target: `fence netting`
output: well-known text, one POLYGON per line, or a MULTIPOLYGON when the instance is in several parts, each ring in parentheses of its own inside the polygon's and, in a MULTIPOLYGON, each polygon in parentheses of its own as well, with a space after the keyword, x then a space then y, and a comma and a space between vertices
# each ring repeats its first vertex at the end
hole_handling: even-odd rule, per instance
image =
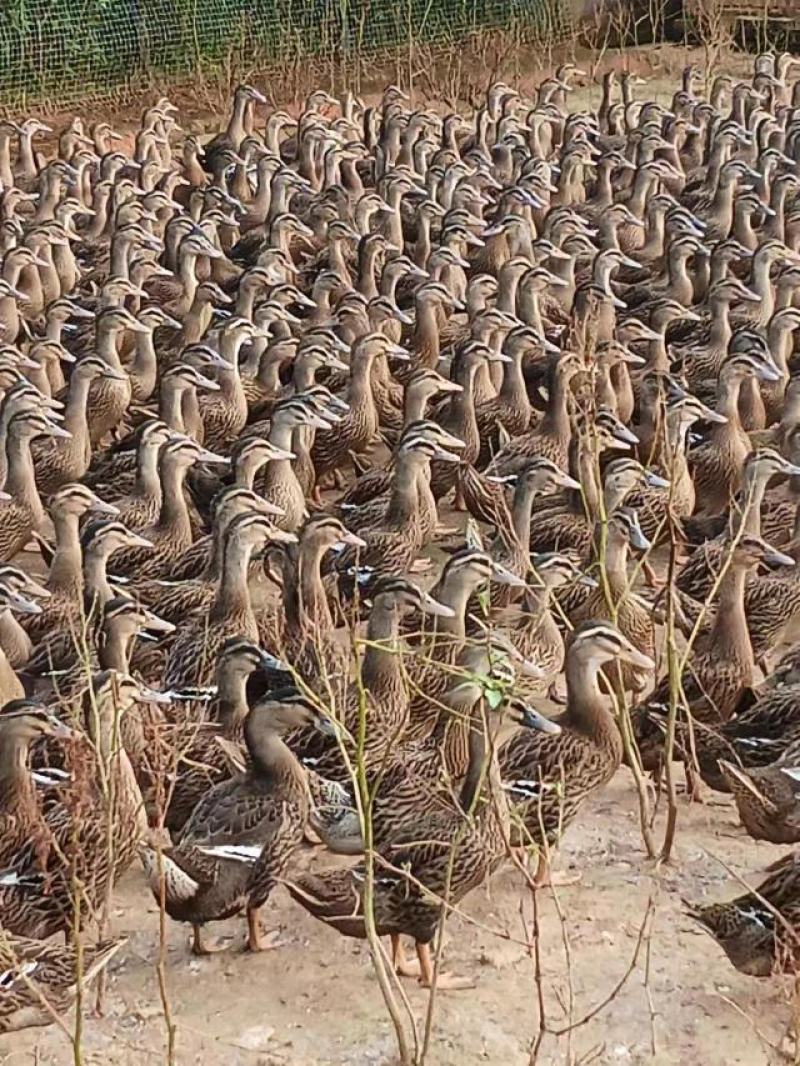
POLYGON ((539 40, 557 41, 565 35, 569 21, 569 0, 0 0, 0 104, 11 107, 39 100, 62 102, 139 85, 149 76, 184 75, 221 61, 251 68, 312 57, 346 57, 377 53, 406 45, 456 42, 483 28, 510 27, 539 40))

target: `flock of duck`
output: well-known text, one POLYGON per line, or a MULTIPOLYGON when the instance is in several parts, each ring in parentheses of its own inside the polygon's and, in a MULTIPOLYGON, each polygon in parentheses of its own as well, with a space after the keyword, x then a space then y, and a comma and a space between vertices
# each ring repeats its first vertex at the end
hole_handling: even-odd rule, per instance
MULTIPOLYGON (((392 85, 375 106, 314 91, 298 118, 267 108, 258 90, 238 87, 226 129, 204 145, 182 131, 170 100, 159 99, 127 141, 105 123, 75 119, 39 152, 40 120, 0 125, 0 1030, 48 1023, 121 947, 120 938, 78 941, 84 928, 107 913, 116 880, 137 860, 169 917, 192 926, 195 953, 214 951, 205 926, 244 912, 250 949, 269 946, 259 915, 276 886, 343 936, 365 937, 373 919, 398 974, 457 989, 469 978, 435 972, 430 946, 442 916, 522 848, 537 858, 533 886, 550 884, 549 858, 585 799, 633 760, 660 780, 666 751, 686 763, 687 783, 732 793, 747 833, 785 845, 800 841, 800 646, 791 641, 800 606, 800 378, 792 373, 800 321, 800 89, 790 56, 763 55, 746 81, 719 76, 701 93, 701 71, 689 66, 669 105, 633 99, 633 78, 606 73, 597 110, 568 109, 580 71, 566 64, 527 97, 496 82, 471 119, 414 106, 392 85), (355 859, 297 867, 297 851, 309 840, 355 859), (691 637, 669 673, 660 620, 691 637)), ((759 975, 794 966, 800 859, 790 853, 756 891, 719 905, 690 908, 742 971, 759 975)))

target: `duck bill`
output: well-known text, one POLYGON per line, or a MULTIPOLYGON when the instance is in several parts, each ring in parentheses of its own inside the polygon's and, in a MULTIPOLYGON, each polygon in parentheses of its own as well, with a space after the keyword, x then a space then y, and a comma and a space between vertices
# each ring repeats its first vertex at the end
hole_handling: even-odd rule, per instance
POLYGON ((270 529, 269 538, 270 542, 277 543, 297 543, 298 538, 294 533, 280 529, 274 526, 270 529))
POLYGON ((15 613, 29 615, 38 615, 42 613, 42 607, 38 604, 17 593, 8 590, 6 593, 6 605, 15 613))
POLYGON ((325 714, 318 713, 314 721, 314 727, 318 732, 324 736, 333 737, 337 737, 337 729, 333 720, 325 714))
POLYGON ((518 576, 505 567, 498 563, 493 563, 491 581, 513 587, 525 587, 526 583, 524 579, 518 576))
POLYGON ((651 549, 652 545, 651 541, 647 538, 639 527, 636 526, 631 529, 630 538, 631 545, 638 551, 647 551, 651 549))
POLYGON ((556 480, 556 484, 560 487, 568 489, 580 490, 581 486, 580 482, 569 474, 561 473, 556 480))
POLYGON ((231 462, 229 458, 205 449, 202 449, 197 456, 197 461, 218 464, 227 465, 231 462))
POLYGON ((522 657, 519 658, 513 657, 513 664, 516 671, 523 676, 535 679, 540 680, 546 676, 546 671, 534 661, 530 659, 522 657))
POLYGON ((343 535, 340 539, 339 544, 352 547, 363 548, 367 546, 366 541, 356 534, 350 531, 345 531, 343 535))
POLYGON ((27 595, 47 600, 51 598, 51 593, 47 588, 28 578, 24 590, 27 595))
POLYGON ((285 510, 280 506, 262 498, 259 508, 260 512, 266 516, 281 517, 285 515, 285 510))
POLYGON ((77 731, 71 728, 64 722, 54 716, 49 716, 48 721, 50 726, 51 734, 54 738, 61 740, 70 740, 78 735, 77 731))
POLYGON ((647 485, 652 488, 656 488, 665 489, 669 488, 670 484, 669 480, 653 472, 648 472, 646 478, 647 485))
POLYGON ((653 659, 641 652, 630 643, 620 654, 620 659, 624 662, 636 668, 643 670, 651 670, 655 668, 655 664, 653 659))
POLYGON ((104 514, 110 516, 115 516, 119 515, 119 508, 113 504, 102 500, 97 497, 92 501, 91 510, 97 514, 104 514))
POLYGON ((270 456, 270 461, 281 461, 286 460, 290 461, 296 459, 296 455, 294 452, 272 446, 270 456))
POLYGON ((449 463, 460 463, 460 457, 456 454, 448 451, 442 448, 436 448, 433 454, 433 459, 437 461, 449 463))
POLYGON ((143 702, 147 702, 164 705, 174 702, 174 694, 170 691, 158 691, 143 685, 139 685, 139 699, 143 702))
POLYGON ((154 633, 170 634, 176 630, 176 626, 172 623, 154 614, 148 614, 144 628, 154 633))
POLYGON ((625 426, 619 425, 615 431, 615 438, 627 445, 635 446, 639 443, 639 439, 636 434, 625 426))
POLYGON ((128 538, 128 543, 130 547, 153 548, 155 544, 149 539, 139 534, 137 534, 130 532, 128 538))
POLYGON ((204 391, 214 392, 222 390, 220 384, 215 381, 200 374, 197 374, 195 383, 197 387, 204 391))
POLYGON ((289 665, 262 649, 260 649, 260 665, 264 670, 275 671, 290 673, 291 669, 289 665))
POLYGON ((46 435, 57 438, 64 439, 72 439, 72 433, 62 427, 51 423, 48 427, 46 435))
POLYGON ((425 613, 434 616, 449 618, 455 617, 455 611, 451 608, 435 599, 431 595, 424 593, 422 597, 422 606, 425 613))
POLYGON ((726 424, 728 420, 727 417, 717 412, 712 409, 708 408, 703 413, 701 417, 705 420, 715 424, 726 424))
POLYGON ((561 727, 555 722, 549 719, 531 707, 526 705, 521 720, 521 724, 524 728, 536 730, 546 734, 557 735, 561 733, 561 727))
POLYGON ((764 563, 768 566, 795 566, 795 560, 790 556, 771 547, 764 555, 764 563))

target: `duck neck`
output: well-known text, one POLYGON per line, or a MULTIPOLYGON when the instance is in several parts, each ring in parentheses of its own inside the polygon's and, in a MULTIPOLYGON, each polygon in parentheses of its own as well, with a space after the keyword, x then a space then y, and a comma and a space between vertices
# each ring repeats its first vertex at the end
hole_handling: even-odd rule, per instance
POLYGON ((771 260, 769 256, 757 254, 753 256, 751 272, 750 287, 761 299, 761 310, 759 316, 760 322, 767 322, 772 313, 774 308, 774 292, 770 278, 771 260))
POLYGON ((302 546, 298 554, 296 582, 297 596, 297 620, 311 618, 322 627, 332 626, 332 619, 321 575, 322 560, 327 548, 317 544, 302 546))
POLYGON ((183 251, 179 256, 178 273, 178 279, 182 288, 182 293, 179 298, 176 313, 180 317, 186 314, 193 304, 196 294, 198 283, 196 268, 198 257, 196 253, 183 251))
POLYGON ((715 656, 720 661, 752 662, 753 654, 747 624, 744 597, 747 573, 746 568, 731 563, 720 583, 717 608, 709 639, 709 646, 713 647, 715 656))
POLYGON ((717 222, 721 232, 726 233, 730 231, 733 219, 734 182, 723 180, 718 183, 712 203, 710 214, 713 220, 717 222))
POLYGON ((417 305, 413 344, 415 356, 414 367, 436 369, 440 355, 439 326, 435 307, 429 301, 419 301, 417 305))
MULTIPOLYGON (((622 745, 620 734, 608 705, 608 700, 601 690, 599 682, 600 668, 593 663, 582 661, 573 656, 568 656, 565 670, 567 697, 567 710, 562 720, 570 729, 588 736, 596 742, 610 741, 614 747, 618 749, 621 757, 622 745)), ((613 672, 609 672, 609 677, 613 677, 613 672)))
POLYGON ((530 550, 531 524, 533 506, 536 496, 536 491, 529 486, 523 484, 517 486, 514 493, 511 512, 512 528, 515 538, 527 557, 530 550))
POLYGON ((67 442, 74 447, 82 446, 88 439, 87 405, 92 380, 79 374, 73 374, 70 382, 64 414, 64 428, 72 434, 72 440, 67 442))
POLYGON ((102 360, 115 369, 122 369, 117 348, 117 341, 120 330, 115 327, 111 327, 101 323, 97 329, 96 342, 96 353, 102 360))
POLYGON ((742 430, 739 415, 739 396, 741 389, 741 379, 736 378, 729 380, 722 379, 719 384, 716 411, 726 417, 727 422, 718 428, 729 431, 742 430))
POLYGON ((767 487, 767 479, 758 476, 752 477, 746 477, 742 493, 737 507, 732 510, 730 521, 731 530, 735 533, 740 527, 744 534, 757 537, 761 537, 761 510, 767 487))
POLYGON ((226 138, 237 151, 246 134, 246 115, 248 104, 248 99, 242 94, 237 94, 234 99, 233 110, 227 126, 226 138))
MULTIPOLYGON (((495 736, 487 735, 483 712, 483 700, 479 698, 470 715, 468 743, 468 758, 466 774, 459 796, 459 804, 465 813, 479 813, 483 818, 496 820, 507 830, 510 826, 510 812, 503 790, 496 753, 495 736), (488 802, 481 803, 483 794, 488 802)), ((501 837, 505 836, 501 829, 501 837)))
POLYGON ((353 361, 348 389, 347 400, 350 407, 350 415, 372 411, 374 414, 374 401, 371 384, 371 377, 372 359, 358 358, 353 361))
POLYGON ((56 513, 53 519, 56 545, 48 576, 47 587, 51 593, 57 591, 76 599, 81 595, 83 587, 82 568, 82 555, 79 532, 79 516, 72 513, 56 513))
POLYGON ((370 614, 366 633, 367 645, 361 669, 362 685, 371 692, 390 687, 402 688, 404 674, 400 649, 399 630, 400 624, 399 613, 392 607, 375 605, 370 614))
POLYGON ((163 531, 169 530, 176 538, 180 538, 181 542, 190 544, 192 540, 192 526, 184 492, 184 483, 188 470, 186 464, 175 464, 167 462, 162 465, 161 475, 162 491, 162 502, 157 526, 163 531))
POLYGON ((136 333, 134 345, 134 357, 129 369, 129 373, 137 382, 137 397, 140 401, 148 399, 154 391, 157 379, 158 365, 154 342, 153 331, 136 333))
POLYGON ((248 583, 248 572, 253 549, 252 545, 243 543, 234 538, 229 539, 225 546, 221 578, 218 584, 216 599, 212 612, 213 619, 223 618, 229 615, 251 612, 251 604, 248 583))
POLYGON ((159 394, 159 404, 158 417, 172 430, 177 433, 185 433, 184 404, 184 398, 189 393, 195 393, 194 387, 181 384, 176 386, 165 379, 159 394))
POLYGON ((511 358, 511 362, 503 364, 503 376, 499 396, 501 403, 515 408, 529 406, 527 390, 522 367, 523 353, 515 351, 511 358))
POLYGON ((555 372, 552 391, 547 408, 540 427, 540 431, 567 443, 571 435, 571 429, 569 413, 569 391, 568 384, 563 375, 555 372))
POLYGON ((637 218, 643 218, 647 201, 647 197, 653 183, 651 175, 644 169, 639 169, 635 176, 631 193, 628 203, 628 207, 637 218))
POLYGON ((91 545, 84 554, 83 565, 83 579, 85 594, 89 600, 87 613, 91 612, 98 605, 102 606, 114 597, 114 592, 109 583, 107 572, 109 553, 105 548, 97 548, 91 545))
POLYGON ((34 465, 30 448, 30 440, 26 437, 22 438, 13 432, 6 437, 7 472, 4 489, 12 496, 17 503, 22 502, 43 517, 43 509, 36 485, 34 465))
POLYGON ((137 457, 137 465, 135 486, 134 493, 141 498, 157 499, 160 510, 162 499, 162 491, 158 468, 159 448, 153 446, 148 442, 140 448, 137 457))
POLYGON ((717 300, 712 302, 709 332, 709 346, 722 351, 726 351, 732 335, 730 323, 730 303, 726 300, 717 300))
POLYGON ((416 266, 425 269, 431 253, 431 218, 426 212, 422 212, 419 217, 417 238, 414 247, 413 256, 413 260, 416 266))
POLYGON ((278 733, 273 730, 264 730, 255 735, 249 735, 245 725, 245 734, 252 773, 259 778, 272 780, 297 773, 302 776, 303 772, 297 760, 278 733))
MULTIPOLYGON (((607 536, 604 564, 608 586, 615 600, 626 592, 628 586, 627 571, 627 564, 629 553, 629 543, 626 537, 616 536, 607 536)), ((603 533, 601 529, 600 534, 602 539, 603 533)))
POLYGON ((13 735, 9 740, 5 740, 0 748, 0 802, 5 814, 17 813, 24 810, 28 816, 35 816, 40 809, 35 785, 30 774, 29 761, 29 740, 13 735))
POLYGON ((379 296, 377 280, 377 267, 381 251, 378 247, 373 245, 363 254, 359 266, 357 285, 357 289, 366 299, 371 300, 379 296))
POLYGON ((788 185, 782 181, 776 181, 772 187, 769 205, 773 213, 772 217, 768 218, 765 225, 765 231, 768 236, 784 243, 786 234, 785 209, 785 203, 788 191, 788 185))
POLYGON ((220 678, 218 696, 213 708, 213 718, 221 727, 226 736, 233 739, 241 736, 242 729, 249 710, 247 699, 247 676, 238 673, 230 677, 224 675, 220 678))
POLYGON ((541 335, 544 335, 544 331, 540 307, 539 294, 535 287, 529 284, 522 284, 519 289, 519 316, 522 322, 531 327, 541 335))
POLYGON ((104 635, 98 646, 98 657, 99 665, 102 670, 112 669, 127 674, 130 667, 130 655, 136 633, 129 631, 124 631, 118 626, 112 626, 104 635))
MULTIPOLYGON (((415 456, 401 455, 398 458, 392 482, 391 492, 386 514, 386 524, 393 528, 398 528, 410 522, 417 513, 418 505, 418 470, 420 465, 415 456)), ((429 464, 421 464, 428 467, 428 481, 430 478, 430 469, 429 464)))
POLYGON ((663 255, 665 243, 665 220, 666 216, 663 210, 658 209, 648 213, 648 222, 645 240, 640 250, 636 254, 642 262, 650 262, 658 259, 663 255))

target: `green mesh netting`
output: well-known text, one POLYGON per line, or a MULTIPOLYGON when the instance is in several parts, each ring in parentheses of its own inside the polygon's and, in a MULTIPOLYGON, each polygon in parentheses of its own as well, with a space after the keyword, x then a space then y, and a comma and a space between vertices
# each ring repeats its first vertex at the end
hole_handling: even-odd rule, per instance
POLYGON ((563 38, 569 21, 570 0, 0 0, 0 104, 8 107, 42 99, 63 102, 139 84, 149 75, 185 74, 222 60, 252 67, 309 56, 346 56, 379 52, 417 41, 427 43, 454 42, 481 28, 512 25, 522 33, 535 32, 539 41, 563 38))

